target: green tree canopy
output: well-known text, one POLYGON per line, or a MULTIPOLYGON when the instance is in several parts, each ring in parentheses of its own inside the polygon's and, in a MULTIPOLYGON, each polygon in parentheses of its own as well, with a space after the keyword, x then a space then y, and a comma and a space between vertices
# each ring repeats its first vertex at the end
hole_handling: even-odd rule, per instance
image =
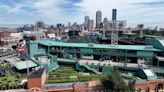
MULTIPOLYGON (((149 35, 160 36, 164 36, 164 31, 151 30, 146 29, 144 30, 143 31, 143 35, 149 35)), ((140 30, 135 30, 137 31, 132 31, 135 33, 139 35, 140 34, 140 30)))
POLYGON ((1 38, 0 41, 0 46, 6 45, 5 44, 5 42, 1 41, 1 38))
POLYGON ((117 90, 118 91, 119 89, 119 92, 130 92, 128 91, 133 92, 134 92, 135 87, 134 84, 135 86, 135 81, 133 80, 129 81, 129 83, 126 83, 125 80, 118 71, 112 71, 111 73, 106 76, 106 77, 101 80, 103 86, 107 89, 113 90, 117 90))

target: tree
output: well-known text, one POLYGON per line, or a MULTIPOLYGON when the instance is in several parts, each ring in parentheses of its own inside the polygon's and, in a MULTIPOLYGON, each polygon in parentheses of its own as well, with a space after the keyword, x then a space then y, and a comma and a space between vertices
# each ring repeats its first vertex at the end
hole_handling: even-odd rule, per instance
POLYGON ((124 79, 118 71, 112 71, 111 73, 106 76, 106 77, 101 80, 103 86, 107 89, 114 90, 118 92, 129 92, 127 91, 131 92, 134 92, 135 88, 134 84, 135 86, 135 81, 129 81, 129 83, 126 83, 124 79))
POLYGON ((108 89, 115 90, 123 90, 121 91, 126 90, 127 90, 127 87, 125 81, 124 81, 122 76, 120 75, 118 71, 112 71, 110 74, 105 77, 102 81, 103 86, 108 89))
POLYGON ((4 66, 0 65, 0 71, 4 68, 2 67, 4 66))
MULTIPOLYGON (((160 36, 164 36, 164 31, 160 31, 154 30, 145 29, 144 31, 143 29, 143 35, 149 35, 160 36)), ((139 35, 140 34, 140 30, 135 30, 137 31, 132 31, 135 33, 139 35)))
POLYGON ((135 86, 136 80, 132 79, 133 80, 129 80, 128 86, 128 90, 131 92, 135 92, 135 86))
POLYGON ((5 41, 4 43, 0 38, 0 46, 4 46, 5 45, 5 41))

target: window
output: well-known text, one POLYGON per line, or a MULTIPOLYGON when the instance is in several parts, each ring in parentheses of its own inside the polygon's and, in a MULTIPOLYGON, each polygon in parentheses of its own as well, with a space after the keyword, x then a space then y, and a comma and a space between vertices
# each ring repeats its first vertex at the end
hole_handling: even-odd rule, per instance
POLYGON ((159 85, 158 83, 158 87, 159 91, 161 89, 163 89, 163 84, 161 82, 159 85))
POLYGON ((38 44, 38 49, 44 49, 46 47, 44 45, 38 44))
POLYGON ((156 73, 157 76, 159 76, 159 73, 156 73))

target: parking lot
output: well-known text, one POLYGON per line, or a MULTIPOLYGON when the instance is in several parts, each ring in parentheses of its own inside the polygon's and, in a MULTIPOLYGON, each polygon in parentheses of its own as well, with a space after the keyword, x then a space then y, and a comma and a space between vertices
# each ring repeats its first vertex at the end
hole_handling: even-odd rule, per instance
POLYGON ((4 60, 4 59, 16 56, 17 55, 17 51, 15 50, 10 49, 6 49, 0 48, 0 62, 1 64, 4 60))

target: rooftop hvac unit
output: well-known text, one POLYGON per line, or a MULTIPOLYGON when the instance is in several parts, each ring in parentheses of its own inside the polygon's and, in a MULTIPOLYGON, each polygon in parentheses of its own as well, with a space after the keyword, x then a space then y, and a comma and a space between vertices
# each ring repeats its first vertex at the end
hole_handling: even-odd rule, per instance
POLYGON ((153 49, 153 46, 145 46, 145 49, 153 49))
POLYGON ((88 46, 94 46, 94 43, 88 43, 88 46))

